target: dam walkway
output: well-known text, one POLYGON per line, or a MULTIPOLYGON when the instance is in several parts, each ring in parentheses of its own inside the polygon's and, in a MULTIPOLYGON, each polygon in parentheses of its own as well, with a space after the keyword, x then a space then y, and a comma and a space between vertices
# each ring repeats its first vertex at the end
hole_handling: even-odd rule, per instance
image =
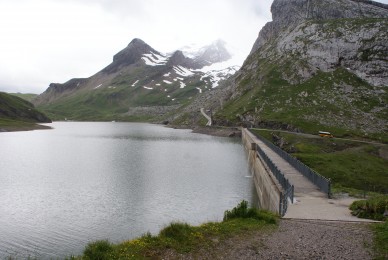
MULTIPOLYGON (((275 165, 294 188, 293 201, 289 199, 286 212, 283 217, 287 219, 304 219, 321 220, 344 221, 353 221, 358 222, 369 221, 352 216, 348 207, 355 199, 344 197, 346 198, 334 199, 329 198, 328 193, 322 191, 297 169, 259 138, 246 129, 243 129, 243 135, 247 136, 244 138, 249 138, 249 142, 254 142, 275 165)), ((256 157, 261 157, 258 153, 256 157)))

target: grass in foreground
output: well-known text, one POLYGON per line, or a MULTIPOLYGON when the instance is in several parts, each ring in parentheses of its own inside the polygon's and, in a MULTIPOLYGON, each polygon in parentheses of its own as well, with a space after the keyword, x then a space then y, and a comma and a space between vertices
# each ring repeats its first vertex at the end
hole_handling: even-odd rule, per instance
POLYGON ((379 224, 375 224, 372 228, 375 234, 375 239, 374 243, 375 247, 375 255, 376 253, 375 259, 379 259, 383 260, 384 259, 388 259, 388 220, 387 220, 383 223, 379 224))
POLYGON ((373 219, 373 220, 386 221, 382 223, 374 224, 371 226, 374 233, 374 247, 375 259, 388 259, 388 195, 380 195, 378 196, 374 196, 366 200, 355 201, 351 204, 349 208, 352 214, 360 218, 373 219))
POLYGON ((219 242, 234 236, 245 235, 260 230, 265 230, 269 228, 273 228, 277 222, 277 216, 271 213, 254 209, 249 209, 246 202, 244 201, 230 211, 225 212, 224 221, 219 223, 212 222, 197 226, 192 226, 186 223, 173 223, 161 230, 157 237, 148 233, 139 238, 117 244, 113 244, 106 240, 96 241, 87 245, 82 256, 72 257, 69 259, 141 259, 159 256, 166 250, 173 250, 178 253, 184 253, 195 252, 201 250, 210 250, 216 246, 219 242))

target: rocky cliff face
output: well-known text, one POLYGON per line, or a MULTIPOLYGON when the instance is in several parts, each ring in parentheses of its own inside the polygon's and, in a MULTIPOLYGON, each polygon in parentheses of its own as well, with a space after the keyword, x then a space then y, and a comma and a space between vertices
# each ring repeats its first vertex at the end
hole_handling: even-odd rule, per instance
POLYGON ((273 15, 273 21, 267 24, 261 31, 258 38, 253 47, 251 54, 255 53, 261 48, 260 53, 277 58, 281 55, 295 55, 297 60, 303 60, 307 62, 306 66, 296 66, 289 76, 284 74, 285 78, 292 83, 306 80, 319 70, 324 71, 331 71, 339 66, 347 67, 358 76, 374 86, 388 85, 388 65, 386 61, 388 50, 387 38, 388 34, 387 26, 388 10, 388 5, 374 5, 372 1, 332 0, 275 0, 271 8, 273 15), (273 51, 269 49, 273 47, 277 48, 273 51))
POLYGON ((224 97, 224 108, 218 107, 219 111, 216 116, 219 123, 236 122, 251 126, 283 125, 288 128, 306 131, 315 131, 319 129, 340 129, 368 133, 380 133, 387 131, 388 109, 387 105, 388 101, 387 89, 388 83, 388 6, 371 1, 333 0, 274 0, 271 9, 274 20, 263 27, 249 57, 241 68, 223 89, 224 93, 216 98, 224 97))
POLYGON ((295 26, 308 20, 328 20, 346 18, 387 18, 388 5, 383 4, 372 1, 362 0, 344 0, 346 1, 331 0, 275 0, 271 7, 273 21, 266 24, 259 33, 259 36, 252 49, 251 53, 253 53, 267 42, 276 37, 284 30, 288 31, 292 30, 295 26))

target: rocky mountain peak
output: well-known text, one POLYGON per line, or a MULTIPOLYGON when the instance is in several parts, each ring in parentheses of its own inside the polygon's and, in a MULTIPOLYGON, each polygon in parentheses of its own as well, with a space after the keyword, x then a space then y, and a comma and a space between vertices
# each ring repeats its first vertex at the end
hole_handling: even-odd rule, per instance
POLYGON ((128 46, 116 54, 113 58, 113 62, 102 71, 103 72, 107 73, 111 73, 116 71, 121 67, 136 63, 137 61, 141 60, 142 56, 145 54, 152 52, 157 54, 161 54, 155 50, 147 44, 142 40, 137 38, 134 38, 128 45, 128 46))
POLYGON ((133 60, 139 60, 143 54, 149 53, 150 52, 159 53, 143 41, 140 39, 135 38, 129 43, 127 47, 118 53, 113 57, 113 62, 123 62, 129 64, 128 62, 134 63, 133 62, 133 60))
POLYGON ((182 51, 178 50, 176 51, 175 51, 169 59, 169 60, 167 64, 169 66, 176 66, 181 65, 190 68, 195 67, 192 60, 189 58, 185 57, 185 56, 182 51))
POLYGON ((258 38, 253 47, 251 53, 255 52, 260 47, 286 29, 290 30, 302 22, 309 20, 327 20, 345 18, 388 18, 388 5, 368 0, 274 0, 271 9, 273 21, 266 24, 261 31, 258 38))
POLYGON ((138 38, 134 38, 128 45, 128 47, 135 46, 147 45, 144 41, 138 38))

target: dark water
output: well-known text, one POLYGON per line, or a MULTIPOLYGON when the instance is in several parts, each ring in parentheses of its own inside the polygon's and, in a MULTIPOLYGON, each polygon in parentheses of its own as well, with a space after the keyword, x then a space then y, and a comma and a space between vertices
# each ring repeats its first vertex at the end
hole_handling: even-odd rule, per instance
POLYGON ((41 259, 62 257, 81 253, 86 243, 99 239, 108 239, 113 242, 134 238, 149 231, 154 234, 172 221, 182 221, 194 224, 199 224, 204 222, 222 220, 224 211, 233 207, 243 199, 252 201, 254 190, 243 148, 239 140, 214 137, 192 133, 188 130, 175 130, 156 125, 127 123, 92 123, 58 122, 52 124, 54 130, 6 133, 0 133, 0 259, 10 256, 21 258, 31 256, 41 259))

